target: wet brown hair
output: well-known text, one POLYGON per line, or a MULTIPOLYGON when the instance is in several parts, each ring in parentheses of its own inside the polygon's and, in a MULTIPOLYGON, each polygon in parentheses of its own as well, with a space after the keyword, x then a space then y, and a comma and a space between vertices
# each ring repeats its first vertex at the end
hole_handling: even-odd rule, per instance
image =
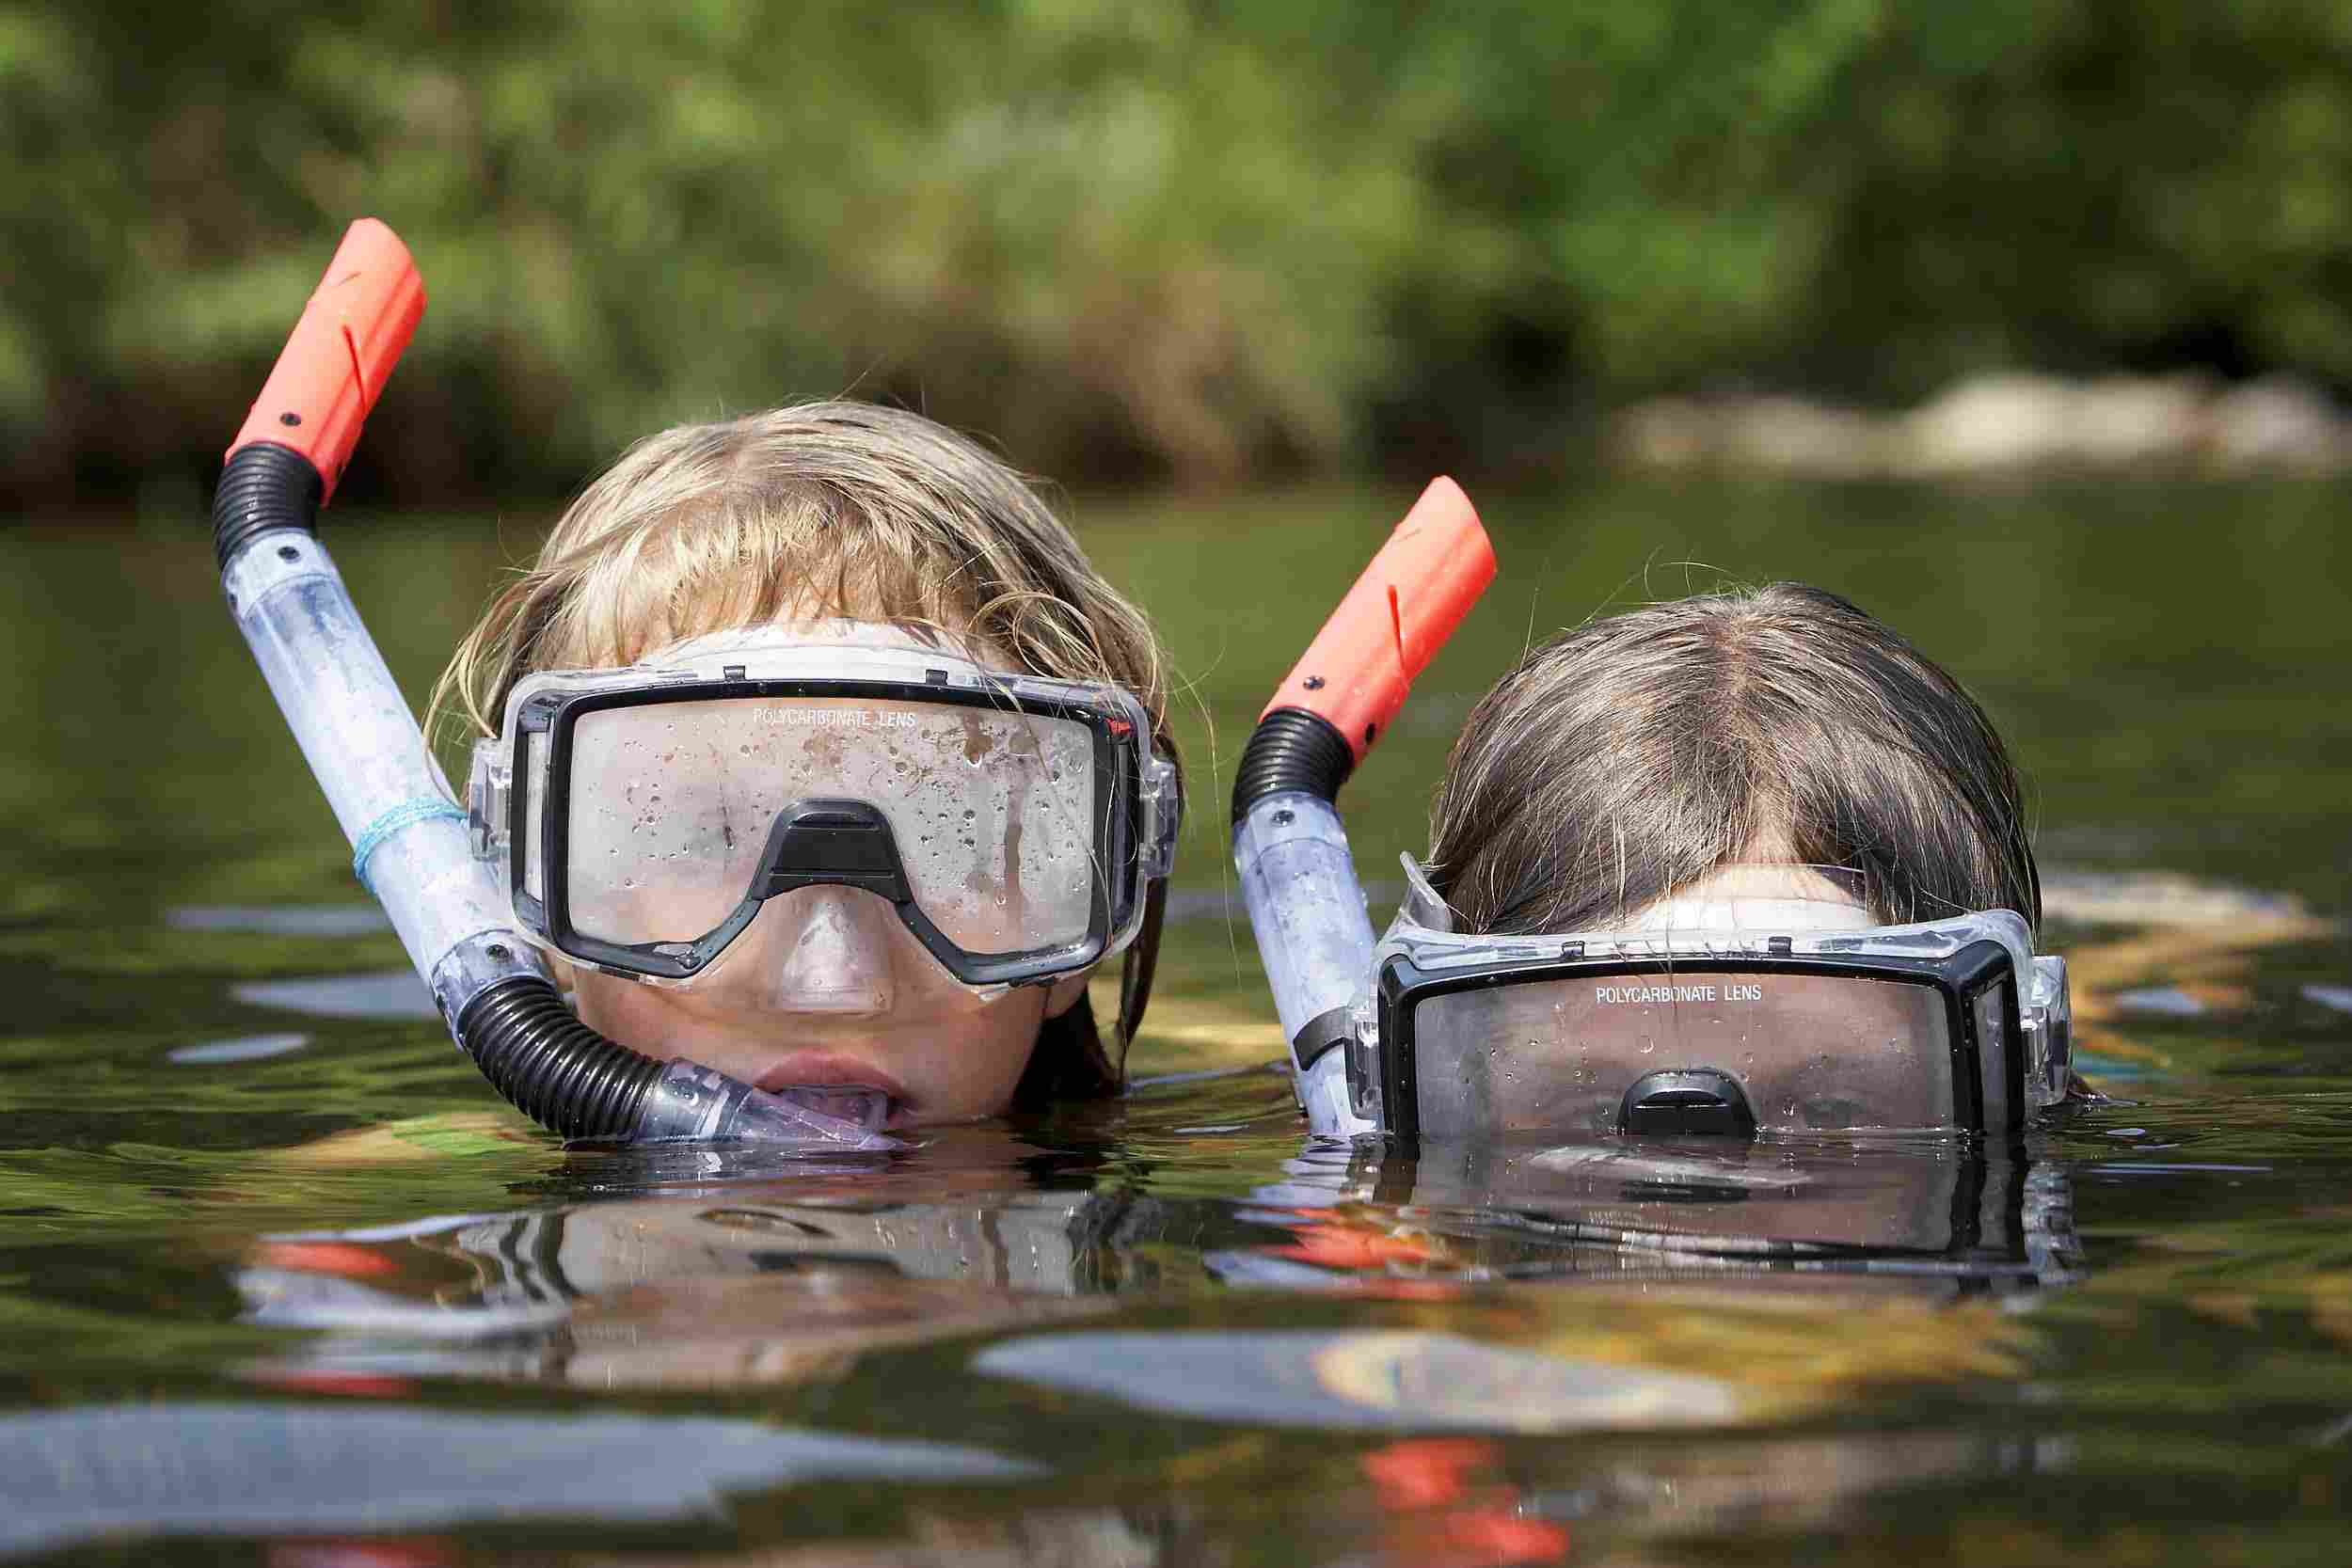
MULTIPOLYGON (((1168 755, 1166 659, 1144 614, 1094 569, 1069 531, 1023 476, 973 441, 915 413, 839 400, 798 404, 718 422, 679 426, 642 440, 588 486, 556 523, 535 561, 499 594, 455 652, 430 697, 425 727, 495 735, 514 684, 539 670, 621 667, 685 639, 793 617, 836 617, 894 624, 978 644, 1032 675, 1118 684, 1134 692, 1152 718, 1156 743, 1168 755)), ((1121 1078, 1083 993, 1068 1012, 1047 1021, 1014 1099, 1022 1104, 1116 1091, 1121 1078)), ((1148 921, 1127 961, 1147 986, 1157 931, 1148 921)))
POLYGON ((1730 863, 1767 862, 1851 866, 1863 874, 1873 916, 1897 924, 1980 909, 2011 908, 2038 926, 2042 906, 2019 776, 1986 713, 1950 674, 1891 629, 1839 595, 1796 583, 1708 594, 1594 621, 1536 648, 1477 704, 1454 749, 1432 811, 1431 879, 1465 931, 1520 933, 1608 927, 1730 863))

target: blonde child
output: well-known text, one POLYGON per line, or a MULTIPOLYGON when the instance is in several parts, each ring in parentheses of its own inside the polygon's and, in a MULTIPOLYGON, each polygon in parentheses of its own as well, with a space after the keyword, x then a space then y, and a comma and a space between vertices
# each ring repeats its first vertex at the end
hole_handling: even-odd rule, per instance
POLYGON ((831 401, 661 432, 629 451, 565 512, 532 566, 495 600, 437 682, 430 710, 485 737, 525 800, 511 852, 517 923, 550 953, 585 1024, 643 1053, 692 1059, 765 1088, 837 1085, 888 1091, 899 1124, 993 1115, 1016 1104, 1110 1092, 1149 986, 1177 803, 1162 653, 1144 616, 1103 578, 1025 480, 968 439, 903 410, 831 401), (1106 1044, 1085 992, 1089 972, 1123 949, 1127 962, 1117 1050, 1106 1044))

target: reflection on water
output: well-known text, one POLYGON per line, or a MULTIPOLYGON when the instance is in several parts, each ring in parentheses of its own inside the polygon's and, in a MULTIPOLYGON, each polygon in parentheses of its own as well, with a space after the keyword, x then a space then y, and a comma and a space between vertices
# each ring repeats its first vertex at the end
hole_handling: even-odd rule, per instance
POLYGON ((1802 1284, 1841 1289, 1907 1280, 1904 1290, 1964 1294, 2070 1283, 2081 1270, 2066 1170, 2023 1148, 1987 1149, 1962 1140, 1765 1139, 1752 1144, 1693 1138, 1426 1146, 1409 1152, 1369 1147, 1352 1151, 1339 1191, 1402 1214, 1459 1247, 1466 1266, 1492 1278, 1717 1281, 1731 1273, 1786 1287, 1802 1284))
POLYGON ((315 1406, 192 1402, 158 1406, 91 1406, 0 1418, 0 1455, 16 1506, 0 1517, 0 1551, 19 1551, 138 1531, 200 1534, 400 1529, 469 1519, 655 1519, 707 1514, 730 1492, 758 1486, 882 1479, 912 1482, 1001 1481, 1037 1477, 1038 1465, 953 1446, 782 1430, 755 1421, 592 1414, 558 1420, 358 1404, 315 1406))
MULTIPOLYGON (((1295 649, 1295 605, 1334 596, 1391 498, 1229 498, 1182 517, 1097 511, 1089 543, 1113 578, 1144 585, 1201 704, 1180 714, 1199 800, 1134 1096, 1118 1105, 930 1133, 921 1148, 860 1162, 562 1149, 499 1105, 429 1016, 230 628, 194 536, 0 534, 0 685, 19 743, 0 779, 0 1557, 31 1561, 1170 1564, 2337 1560, 2352 1481, 2352 951, 2334 915, 2352 902, 2352 713, 2334 689, 2352 646, 2341 489, 2114 485, 1958 492, 1695 483, 1493 500, 1502 595, 1432 670, 1346 804, 1367 866, 1417 845, 1427 785, 1471 693, 1538 633, 1622 596, 1681 593, 1684 558, 1848 592, 1961 671, 2015 736, 2040 789, 2053 936, 2074 964, 2080 1060, 2110 1096, 2010 1150, 1814 1143, 1353 1148, 1302 1142, 1248 944, 1220 880, 1224 754, 1295 649)), ((485 591, 501 552, 487 526, 403 523, 342 533, 342 562, 413 695, 485 591)))
POLYGON ((247 1036, 175 1047, 167 1053, 167 1061, 183 1066, 207 1066, 264 1059, 299 1051, 310 1043, 309 1035, 288 1032, 247 1036))
MULTIPOLYGON (((258 1011, 217 980, 164 1032, 49 1020, 26 1038, 79 1041, 71 1080, 27 1046, 0 1169, 5 1193, 0 1480, 15 1529, 0 1551, 74 1554, 120 1528, 276 1543, 274 1561, 460 1561, 525 1548, 541 1560, 1181 1563, 1267 1553, 1285 1561, 1492 1563, 1685 1557, 1756 1540, 1943 1544, 1969 1519, 2034 1549, 2047 1517, 2093 1541, 2126 1538, 2152 1472, 2219 1530, 2250 1495, 2271 1509, 2268 1539, 2290 1549, 2334 1507, 2352 1407, 2352 1232, 2342 1196, 2352 1088, 2325 1069, 2352 1045, 2340 1013, 2301 994, 2341 949, 2305 940, 2250 949, 2211 1010, 2132 1026, 2115 1010, 2093 1048, 2141 1069, 2128 1092, 2005 1149, 1931 1140, 1597 1141, 1406 1148, 1304 1142, 1281 1077, 1253 1069, 1150 1072, 1127 1102, 1014 1124, 935 1130, 905 1154, 811 1160, 692 1149, 567 1151, 483 1103, 472 1071, 429 1027, 333 1007, 304 1015, 305 1047, 263 1055, 223 1025, 258 1011)), ((2151 981, 2127 933, 2075 944, 2109 995, 2151 981)))
POLYGON ((233 1278, 250 1321, 334 1331, 246 1370, 264 1381, 323 1382, 391 1373, 541 1379, 593 1387, 742 1386, 838 1375, 861 1352, 1067 1318, 1086 1308, 1070 1299, 1097 1283, 1097 1260, 1081 1255, 1087 1197, 982 1190, 946 1203, 872 1202, 858 1192, 863 1172, 840 1172, 812 1194, 805 1180, 778 1193, 753 1183, 714 1192, 425 1222, 373 1235, 323 1233, 265 1238, 233 1278))
POLYGON ((378 1019, 437 1018, 431 992, 412 969, 399 969, 367 974, 241 984, 231 989, 232 999, 251 1006, 332 1018, 378 1019))
MULTIPOLYGON (((1992 1159, 1963 1146, 1610 1144, 1406 1150, 1298 1143, 1285 1108, 1231 1078, 1178 1085, 1292 1147, 1240 1200, 1157 1196, 1113 1174, 1117 1145, 1059 1144, 974 1128, 858 1168, 777 1170, 715 1152, 580 1153, 550 1174, 555 1186, 616 1192, 533 1209, 257 1238, 230 1271, 246 1323, 318 1332, 225 1370, 248 1386, 413 1402, 436 1387, 480 1384, 618 1392, 796 1390, 803 1407, 1003 1410, 970 1435, 1015 1433, 1005 1453, 1056 1474, 1091 1470, 1080 1434, 1150 1427, 1181 1453, 1227 1447, 1217 1432, 1259 1433, 1234 1463, 1256 1469, 1268 1445, 1354 1440, 1356 1457, 1280 1526, 1400 1562, 1484 1540, 1463 1561, 1546 1560, 1566 1548, 1569 1523, 1681 1529, 1768 1513, 1793 1524, 1834 1517, 1840 1503, 1882 1490, 2056 1465, 2066 1446, 2010 1430, 1862 1439, 1770 1437, 1866 1388, 2019 1374, 2040 1347, 2020 1318, 1929 1307, 1959 1297, 2012 1304, 2081 1276, 2062 1168, 2015 1150, 1992 1159), (1511 1443, 1574 1433, 1619 1434, 1626 1447, 1567 1483, 1524 1481, 1511 1443), (1867 1364, 1822 1332, 1825 1312, 1877 1344, 1867 1364), (1661 1441, 1674 1431, 1721 1433, 1696 1449, 1661 1441)), ((939 1455, 921 1448, 893 1480, 921 1481, 939 1455)))

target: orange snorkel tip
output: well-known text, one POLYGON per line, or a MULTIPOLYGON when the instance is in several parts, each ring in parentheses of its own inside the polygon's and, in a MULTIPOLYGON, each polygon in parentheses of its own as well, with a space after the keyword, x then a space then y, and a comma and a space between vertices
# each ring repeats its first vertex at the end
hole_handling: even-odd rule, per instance
POLYGON ((418 325, 426 303, 422 281, 406 247, 387 225, 372 217, 352 223, 226 455, 258 443, 284 448, 304 457, 316 470, 324 485, 318 505, 331 498, 370 411, 418 325))
POLYGON ((1496 575, 1493 548, 1469 499, 1450 477, 1433 480, 1341 602, 1259 717, 1285 708, 1302 709, 1326 721, 1346 742, 1358 765, 1391 724, 1415 678, 1453 633, 1496 575))

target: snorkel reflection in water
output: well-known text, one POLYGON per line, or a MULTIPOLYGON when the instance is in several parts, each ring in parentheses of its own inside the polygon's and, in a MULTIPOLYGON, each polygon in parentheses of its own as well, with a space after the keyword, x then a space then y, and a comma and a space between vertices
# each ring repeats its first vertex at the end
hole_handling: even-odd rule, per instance
POLYGON ((2070 1092, 2071 1012, 2063 959, 2035 956, 2026 913, 1938 894, 1938 887, 1984 889, 2039 912, 2012 770, 1988 721, 1947 674, 1844 600, 1795 587, 1668 605, 1628 618, 1623 648, 1606 621, 1536 651, 1473 711, 1439 797, 1441 850, 1467 839, 1473 865, 1440 864, 1450 883, 1515 890, 1510 919, 1462 930, 1444 891, 1406 856, 1409 893, 1384 940, 1375 942, 1334 797, 1404 700, 1406 687, 1493 574, 1493 554, 1465 498, 1440 480, 1380 553, 1268 705, 1238 769, 1233 806, 1235 866, 1279 1009, 1299 1100, 1316 1134, 1486 1139, 1513 1135, 1893 1132, 2013 1137, 2070 1092), (1627 685, 1629 737, 1588 742, 1569 705, 1613 679, 1627 685), (1724 761, 1684 745, 1679 703, 1711 714, 1724 761), (1892 922, 1877 911, 1938 903, 1948 917, 1892 922), (1861 864, 1801 864, 1795 847, 1849 853, 1861 864), (1915 803, 1949 800, 1951 821, 1915 803), (1649 858, 1629 871, 1628 840, 1649 858))

